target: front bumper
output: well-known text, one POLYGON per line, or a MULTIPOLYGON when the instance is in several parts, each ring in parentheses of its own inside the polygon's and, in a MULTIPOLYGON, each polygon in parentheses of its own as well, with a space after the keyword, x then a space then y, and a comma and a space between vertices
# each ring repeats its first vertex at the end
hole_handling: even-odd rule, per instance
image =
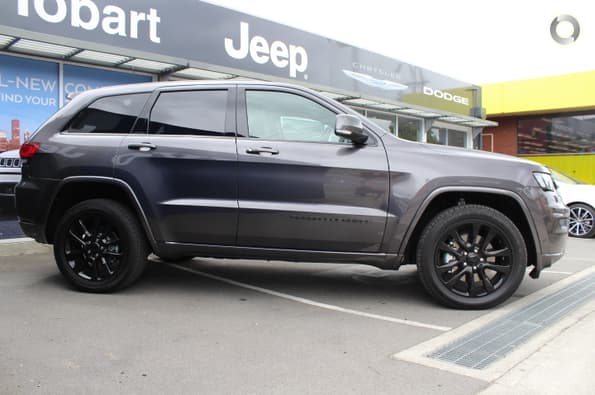
POLYGON ((570 212, 569 208, 565 206, 557 192, 541 192, 541 196, 536 202, 538 211, 541 215, 534 217, 539 243, 537 260, 534 264, 534 269, 530 272, 531 277, 538 278, 541 271, 561 259, 565 252, 568 236, 569 218, 570 212))

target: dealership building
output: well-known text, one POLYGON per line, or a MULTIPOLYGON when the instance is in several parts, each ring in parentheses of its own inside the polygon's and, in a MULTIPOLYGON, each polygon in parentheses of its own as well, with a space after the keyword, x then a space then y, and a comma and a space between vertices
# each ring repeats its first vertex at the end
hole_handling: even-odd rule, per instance
POLYGON ((10 0, 0 3, 0 151, 17 147, 48 117, 67 102, 69 95, 91 88, 116 84, 185 79, 251 79, 289 82, 309 87, 346 104, 376 121, 379 125, 405 139, 470 148, 480 148, 482 129, 497 124, 486 119, 482 107, 480 87, 395 59, 243 13, 195 0, 177 0, 173 2, 157 0, 10 0))
POLYGON ((483 96, 488 118, 499 123, 497 127, 486 128, 483 133, 483 147, 487 150, 525 157, 558 169, 584 182, 595 184, 595 95, 595 71, 584 72, 494 84, 483 86, 483 96))

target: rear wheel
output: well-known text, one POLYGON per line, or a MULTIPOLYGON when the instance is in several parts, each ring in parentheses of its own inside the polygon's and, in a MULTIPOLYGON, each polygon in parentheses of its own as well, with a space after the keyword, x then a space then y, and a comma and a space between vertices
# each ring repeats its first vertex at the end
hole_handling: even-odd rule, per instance
POLYGON ((127 208, 118 202, 106 199, 93 199, 78 204, 69 209, 58 224, 54 240, 54 254, 58 268, 67 280, 78 289, 90 292, 109 292, 123 288, 133 283, 142 273, 145 267, 149 249, 144 232, 135 215, 127 208))
POLYGON ((442 212, 425 227, 418 244, 417 253, 418 272, 425 289, 440 302, 451 307, 466 309, 480 309, 492 307, 508 299, 516 290, 522 281, 527 263, 527 252, 523 237, 512 221, 502 213, 491 208, 479 205, 463 205, 450 208, 442 212))
POLYGON ((583 238, 589 238, 595 236, 595 209, 587 204, 577 203, 569 206, 570 210, 569 229, 569 235, 574 237, 583 238))

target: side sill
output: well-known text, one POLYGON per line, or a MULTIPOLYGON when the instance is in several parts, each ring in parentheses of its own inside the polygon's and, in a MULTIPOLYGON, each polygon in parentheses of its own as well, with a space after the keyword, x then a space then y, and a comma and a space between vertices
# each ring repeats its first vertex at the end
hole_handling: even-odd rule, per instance
POLYGON ((229 246, 167 242, 163 243, 159 243, 159 251, 164 254, 170 256, 195 256, 216 258, 241 259, 278 260, 297 262, 347 263, 354 263, 371 265, 383 269, 390 269, 394 270, 398 269, 402 260, 400 256, 396 254, 376 253, 365 253, 343 252, 311 250, 302 250, 229 246))

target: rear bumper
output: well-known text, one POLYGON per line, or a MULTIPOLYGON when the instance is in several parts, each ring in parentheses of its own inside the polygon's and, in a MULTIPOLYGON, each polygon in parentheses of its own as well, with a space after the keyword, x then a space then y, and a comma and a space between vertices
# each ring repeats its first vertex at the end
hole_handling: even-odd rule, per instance
POLYGON ((40 243, 47 243, 47 239, 45 233, 45 227, 40 224, 30 223, 25 221, 19 220, 19 225, 26 236, 32 238, 36 241, 40 243))
POLYGON ((41 179, 29 179, 22 181, 16 185, 15 192, 16 213, 18 218, 20 227, 27 236, 32 238, 41 243, 47 243, 46 227, 47 215, 52 204, 56 189, 59 183, 57 180, 41 179))

